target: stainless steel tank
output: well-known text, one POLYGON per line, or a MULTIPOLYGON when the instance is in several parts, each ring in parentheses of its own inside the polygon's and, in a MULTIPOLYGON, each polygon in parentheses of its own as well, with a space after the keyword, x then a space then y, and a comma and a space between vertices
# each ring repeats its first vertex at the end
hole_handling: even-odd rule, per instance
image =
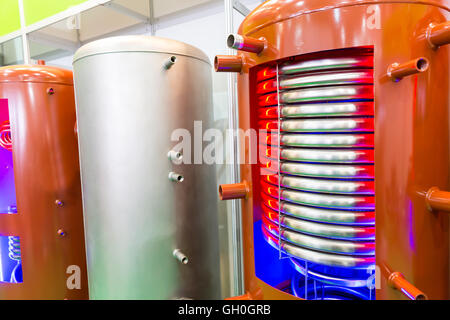
POLYGON ((213 118, 211 83, 211 66, 205 54, 197 48, 177 41, 147 36, 124 36, 105 39, 89 43, 78 50, 74 57, 74 73, 76 93, 78 128, 85 223, 90 299, 220 299, 219 256, 215 165, 189 164, 194 162, 194 122, 200 120, 204 131, 212 126, 213 118), (172 141, 171 136, 175 129, 184 129, 192 135, 192 149, 182 150, 175 148, 181 141, 172 141))

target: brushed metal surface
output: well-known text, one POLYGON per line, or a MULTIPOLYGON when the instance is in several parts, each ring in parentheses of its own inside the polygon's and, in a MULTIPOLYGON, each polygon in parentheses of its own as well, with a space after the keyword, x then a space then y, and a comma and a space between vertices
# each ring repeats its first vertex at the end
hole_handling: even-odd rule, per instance
POLYGON ((280 69, 280 73, 284 75, 294 74, 298 73, 314 71, 323 70, 332 70, 350 68, 359 65, 363 67, 367 67, 372 65, 371 59, 367 56, 355 57, 344 57, 321 59, 311 60, 296 62, 288 62, 283 65, 280 69))
MULTIPOLYGON (((356 165, 337 165, 315 164, 308 164, 288 162, 281 163, 281 173, 287 173, 293 175, 299 175, 320 177, 341 178, 358 178, 360 172, 364 172, 364 167, 356 165)), ((361 177, 368 178, 374 178, 370 175, 366 173, 361 177)))
MULTIPOLYGON (((281 106, 281 112, 282 116, 287 118, 294 117, 321 117, 332 116, 336 117, 341 116, 347 116, 361 111, 367 108, 366 104, 362 102, 347 102, 345 103, 312 103, 312 104, 281 106)), ((373 109, 372 112, 368 114, 373 116, 373 109)))
POLYGON ((369 84, 373 82, 373 76, 371 71, 366 70, 364 71, 347 71, 331 73, 329 72, 325 72, 321 74, 315 74, 307 76, 301 76, 286 78, 280 80, 280 89, 287 89, 302 88, 318 86, 329 85, 339 85, 358 84, 365 83, 369 84))
POLYGON ((282 149, 281 154, 281 159, 296 161, 309 161, 313 162, 336 163, 365 163, 371 161, 365 161, 366 157, 368 159, 371 152, 367 150, 337 150, 327 151, 312 149, 305 149, 282 149), (360 157, 363 157, 363 160, 359 160, 360 157))
MULTIPOLYGON (((295 191, 288 189, 281 189, 281 199, 296 204, 302 204, 315 207, 324 208, 332 208, 348 210, 374 210, 374 201, 373 197, 370 199, 365 199, 360 196, 354 195, 355 196, 345 195, 323 194, 299 191, 295 191)), ((278 187, 272 185, 266 182, 261 182, 262 187, 274 198, 278 198, 278 187)))
POLYGON ((316 135, 304 134, 285 134, 281 136, 281 143, 286 146, 291 146, 332 147, 353 147, 361 141, 364 141, 365 137, 364 135, 359 135, 355 134, 351 135, 341 134, 320 134, 316 135))
POLYGON ((332 101, 347 100, 354 99, 355 96, 363 96, 371 91, 370 85, 349 85, 345 86, 334 86, 318 88, 310 88, 291 90, 280 93, 280 103, 298 103, 303 102, 326 101, 332 101))
MULTIPOLYGON (((281 250, 291 256, 305 260, 311 261, 311 262, 328 266, 344 267, 355 268, 363 268, 369 266, 374 263, 375 260, 374 257, 368 256, 355 256, 336 254, 326 253, 304 248, 291 244, 287 242, 283 242, 281 250)), ((270 243, 274 246, 278 242, 278 238, 271 233, 264 227, 263 235, 269 243, 270 243)))
POLYGON ((15 189, 17 199, 17 214, 0 214, 0 234, 20 237, 22 268, 24 282, 20 284, 0 283, 0 300, 64 300, 80 300, 88 298, 86 265, 80 175, 77 140, 74 130, 76 119, 72 71, 54 67, 34 65, 22 65, 0 68, 0 99, 7 98, 12 131, 15 189), (80 267, 80 289, 70 290, 67 285, 69 267, 74 265, 80 267), (57 230, 64 230, 66 236, 58 237, 57 230), (49 94, 51 88, 53 93, 49 94))
MULTIPOLYGON (((168 40, 152 45, 153 37, 134 37, 130 53, 127 46, 115 51, 103 54, 101 49, 92 44, 88 51, 96 54, 84 56, 78 54, 74 65, 86 234, 91 299, 216 299, 220 297, 216 180, 215 165, 173 164, 166 155, 179 143, 170 141, 173 129, 183 128, 194 134, 194 121, 202 121, 203 131, 212 126, 211 66, 203 60, 189 56, 184 44, 168 40), (173 256, 174 249, 184 253, 189 261, 185 266, 173 256), (169 181, 168 174, 172 171, 184 176, 182 182, 169 181), (162 66, 173 54, 177 62, 167 71, 162 66), (176 55, 169 52, 177 44, 176 55), (151 46, 151 52, 144 51, 151 46)), ((108 49, 128 42, 120 36, 115 44, 108 40, 108 49)), ((183 159, 188 160, 188 152, 184 149, 183 159)))

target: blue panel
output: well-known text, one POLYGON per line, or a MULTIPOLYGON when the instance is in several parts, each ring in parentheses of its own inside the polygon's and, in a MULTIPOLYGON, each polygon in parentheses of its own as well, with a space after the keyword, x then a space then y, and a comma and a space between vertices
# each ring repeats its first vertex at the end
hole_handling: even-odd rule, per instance
POLYGON ((3 282, 15 283, 19 283, 23 282, 22 276, 22 272, 20 250, 20 241, 18 237, 0 236, 0 281, 3 282))
POLYGON ((285 258, 280 260, 278 251, 267 243, 264 238, 262 232, 262 221, 259 221, 254 224, 254 239, 255 261, 256 276, 263 281, 271 286, 279 288, 285 284, 288 279, 291 279, 295 271, 290 262, 290 260, 285 258))

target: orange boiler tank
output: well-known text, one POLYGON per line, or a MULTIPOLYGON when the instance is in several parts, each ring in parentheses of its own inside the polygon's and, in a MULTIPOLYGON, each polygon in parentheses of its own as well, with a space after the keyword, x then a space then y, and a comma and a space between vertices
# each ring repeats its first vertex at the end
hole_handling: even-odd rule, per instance
POLYGON ((0 243, 0 299, 42 299, 47 300, 88 299, 80 177, 77 137, 75 130, 76 117, 72 71, 43 65, 21 65, 0 68, 0 243))
POLYGON ((449 166, 449 76, 450 10, 447 1, 322 0, 306 1, 270 0, 260 5, 244 20, 237 34, 227 37, 228 46, 238 50, 237 56, 216 56, 215 71, 238 73, 239 129, 258 131, 251 142, 241 140, 240 153, 251 156, 240 167, 240 184, 220 186, 221 199, 240 199, 242 205, 245 293, 240 299, 449 299, 449 227, 450 195, 449 166))

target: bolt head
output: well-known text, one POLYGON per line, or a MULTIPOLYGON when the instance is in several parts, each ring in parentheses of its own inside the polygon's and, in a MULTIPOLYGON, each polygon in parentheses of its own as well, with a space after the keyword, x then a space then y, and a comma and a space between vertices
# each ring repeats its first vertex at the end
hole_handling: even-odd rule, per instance
POLYGON ((66 232, 62 229, 59 229, 57 232, 57 234, 61 237, 65 237, 66 236, 66 232))
POLYGON ((64 205, 64 202, 60 200, 55 200, 55 202, 56 206, 61 207, 65 206, 64 205))
POLYGON ((47 90, 47 94, 52 95, 56 92, 55 91, 53 88, 48 88, 47 90))

